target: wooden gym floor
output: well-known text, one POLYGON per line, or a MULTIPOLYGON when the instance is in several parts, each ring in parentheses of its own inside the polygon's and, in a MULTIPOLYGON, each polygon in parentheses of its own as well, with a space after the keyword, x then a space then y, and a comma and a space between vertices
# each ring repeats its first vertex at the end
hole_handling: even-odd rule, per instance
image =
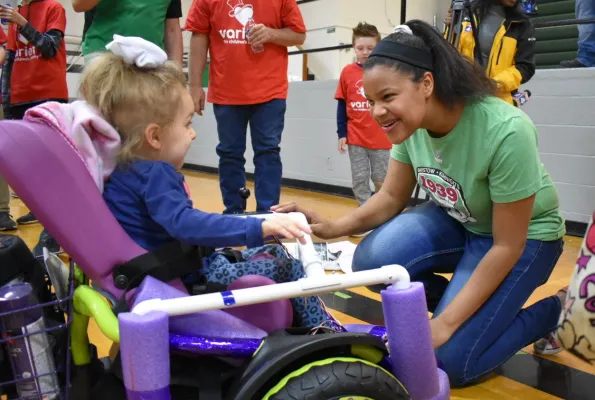
MULTIPOLYGON (((494 376, 481 383, 471 387, 452 391, 451 399, 524 399, 595 399, 595 368, 585 363, 566 352, 553 356, 533 356, 531 345, 521 351, 501 367, 494 376)), ((380 296, 364 288, 357 288, 337 293, 325 295, 324 301, 342 323, 366 323, 383 325, 383 321, 380 296)), ((354 208, 356 204, 354 200, 341 197, 287 188, 283 188, 282 201, 297 201, 304 206, 318 211, 321 215, 331 218, 340 216, 354 208)), ((565 250, 549 281, 535 292, 528 301, 527 306, 554 293, 564 286, 568 285, 581 243, 581 238, 567 236, 565 250)), ((195 207, 205 211, 221 213, 223 209, 217 176, 186 171, 185 174, 191 190, 195 207)), ((108 354, 111 342, 100 333, 92 322, 89 328, 91 341, 97 345, 100 358, 108 354)), ((16 234, 22 237, 32 249, 36 243, 41 229, 39 224, 25 226, 20 226, 16 234)), ((27 213, 27 207, 18 199, 11 199, 11 212, 15 219, 27 213)), ((249 200, 248 211, 255 210, 254 196, 249 200)))

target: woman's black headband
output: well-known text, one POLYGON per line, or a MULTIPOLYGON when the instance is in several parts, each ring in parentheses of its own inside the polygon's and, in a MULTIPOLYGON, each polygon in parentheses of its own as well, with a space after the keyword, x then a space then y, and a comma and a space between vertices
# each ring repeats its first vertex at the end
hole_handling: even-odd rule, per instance
POLYGON ((433 71, 433 58, 432 54, 425 50, 416 48, 389 40, 381 40, 369 56, 372 57, 376 56, 389 58, 404 62, 411 65, 430 71, 433 71))

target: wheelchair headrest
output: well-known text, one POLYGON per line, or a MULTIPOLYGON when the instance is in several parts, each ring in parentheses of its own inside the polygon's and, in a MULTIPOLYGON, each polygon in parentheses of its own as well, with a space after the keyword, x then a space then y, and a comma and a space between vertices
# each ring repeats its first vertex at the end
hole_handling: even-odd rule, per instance
POLYGON ((114 287, 111 272, 114 267, 147 252, 129 237, 119 224, 106 205, 98 188, 77 152, 59 133, 44 125, 21 121, 1 121, 0 126, 0 173, 42 224, 79 266, 88 277, 114 296, 118 296, 122 293, 114 287))

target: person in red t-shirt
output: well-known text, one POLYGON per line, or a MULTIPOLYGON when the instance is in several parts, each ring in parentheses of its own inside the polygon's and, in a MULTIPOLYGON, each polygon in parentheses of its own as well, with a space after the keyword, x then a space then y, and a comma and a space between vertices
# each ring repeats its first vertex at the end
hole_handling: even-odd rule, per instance
POLYGON ((282 165, 280 157, 280 144, 284 123, 288 85, 288 47, 304 43, 306 29, 296 0, 194 0, 187 18, 185 30, 192 32, 189 75, 191 91, 197 114, 202 115, 205 102, 205 93, 202 87, 202 77, 207 61, 207 50, 210 55, 208 101, 213 103, 219 138, 218 147, 220 184, 226 213, 242 213, 242 200, 238 192, 245 184, 245 158, 247 127, 249 123, 254 154, 257 211, 267 211, 280 200, 282 165))
MULTIPOLYGON (((17 227, 16 223, 10 215, 10 197, 9 188, 7 183, 0 175, 0 231, 15 230, 17 227)), ((1 26, 0 29, 0 70, 3 67, 6 57, 5 47, 8 39, 1 26)), ((0 108, 0 120, 3 119, 3 113, 0 108)))
MULTIPOLYGON (((22 5, 17 9, 4 5, 0 5, 0 17, 11 22, 8 32, 7 56, 2 77, 2 101, 5 118, 22 119, 28 109, 48 101, 68 103, 68 91, 66 79, 66 47, 63 39, 66 26, 66 15, 64 7, 57 0, 23 0, 22 5)), ((41 254, 42 245, 53 251, 58 251, 60 247, 44 229, 40 237, 40 242, 34 250, 34 254, 41 254)), ((38 222, 34 214, 30 213, 16 220, 20 224, 29 224, 38 222)))
POLYGON ((64 7, 58 2, 54 0, 23 0, 22 6, 16 9, 0 4, 0 15, 11 22, 8 33, 7 59, 2 81, 3 104, 5 115, 15 119, 22 119, 26 110, 34 106, 50 100, 68 102, 68 92, 66 80, 66 47, 63 39, 66 26, 66 16, 64 7))
POLYGON ((338 102, 337 115, 337 121, 339 141, 338 146, 339 152, 343 154, 348 151, 350 159, 352 178, 352 186, 355 197, 360 206, 371 197, 370 178, 378 191, 383 183, 388 168, 391 145, 381 128, 372 118, 368 101, 365 95, 362 83, 363 75, 363 65, 374 48, 381 39, 379 32, 375 26, 360 22, 353 30, 352 41, 357 60, 356 62, 348 65, 342 70, 335 98, 338 102))

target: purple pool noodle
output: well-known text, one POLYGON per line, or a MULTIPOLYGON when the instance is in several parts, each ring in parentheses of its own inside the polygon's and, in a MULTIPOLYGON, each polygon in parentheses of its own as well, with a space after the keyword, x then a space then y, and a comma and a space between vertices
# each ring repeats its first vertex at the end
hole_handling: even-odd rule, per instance
POLYGON ((120 351, 122 363, 122 372, 128 400, 134 399, 153 400, 171 400, 169 388, 170 381, 169 328, 168 323, 169 317, 166 312, 156 311, 142 315, 138 315, 130 313, 122 313, 118 315, 120 334, 120 351))
POLYGON ((450 400, 450 382, 447 374, 442 370, 438 369, 439 391, 436 395, 428 400, 450 400))
MULTIPOLYGON (((185 335, 216 337, 231 339, 260 339, 268 335, 266 332, 230 314, 220 310, 212 310, 199 313, 171 317, 169 323, 170 332, 185 335)), ((181 298, 189 295, 171 286, 152 277, 147 276, 137 290, 137 294, 134 300, 133 307, 143 301, 157 298, 164 299, 181 298)))
POLYGON ((419 282, 412 282, 408 289, 398 290, 391 287, 381 292, 383 310, 388 337, 388 348, 393 362, 395 375, 403 384, 410 394, 412 399, 426 400, 434 398, 440 392, 437 363, 431 337, 426 299, 423 284, 419 282))

